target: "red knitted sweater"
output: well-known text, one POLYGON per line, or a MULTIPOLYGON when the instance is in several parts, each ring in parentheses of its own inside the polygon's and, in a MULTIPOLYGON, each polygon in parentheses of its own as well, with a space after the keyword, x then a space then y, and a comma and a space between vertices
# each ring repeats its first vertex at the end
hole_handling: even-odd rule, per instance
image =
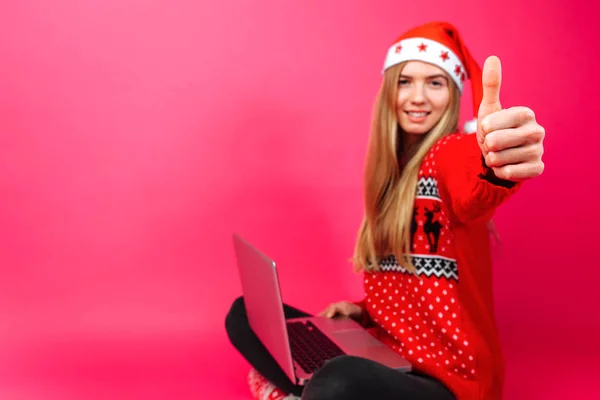
POLYGON ((411 362, 414 368, 439 379, 461 400, 501 399, 504 376, 504 365, 495 321, 493 305, 491 256, 487 224, 496 208, 518 189, 520 185, 498 180, 483 164, 482 157, 475 135, 458 133, 442 138, 431 150, 421 166, 412 227, 412 259, 417 271, 417 277, 400 267, 392 255, 380 262, 380 271, 364 274, 365 299, 357 303, 366 310, 364 324, 371 327, 373 334, 411 362))

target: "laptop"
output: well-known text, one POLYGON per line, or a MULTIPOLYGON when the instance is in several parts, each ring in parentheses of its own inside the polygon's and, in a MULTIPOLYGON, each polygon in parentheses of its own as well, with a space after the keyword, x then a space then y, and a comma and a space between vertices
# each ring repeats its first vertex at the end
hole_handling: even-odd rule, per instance
POLYGON ((305 385, 315 372, 329 360, 341 355, 350 355, 370 359, 397 370, 411 371, 411 364, 397 353, 375 338, 357 322, 349 318, 328 318, 318 316, 285 320, 282 297, 275 262, 234 232, 233 239, 245 305, 250 326, 254 332, 292 382, 298 385, 305 385))

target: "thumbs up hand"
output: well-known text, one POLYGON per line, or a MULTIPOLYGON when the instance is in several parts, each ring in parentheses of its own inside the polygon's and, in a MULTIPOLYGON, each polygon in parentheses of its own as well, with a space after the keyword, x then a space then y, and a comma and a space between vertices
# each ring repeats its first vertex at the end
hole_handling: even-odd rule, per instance
POLYGON ((517 182, 533 178, 540 175, 544 169, 542 158, 544 151, 543 142, 545 134, 545 129, 536 122, 535 115, 531 109, 524 107, 515 107, 503 110, 500 103, 501 71, 501 64, 498 57, 492 56, 486 59, 482 72, 483 96, 477 119, 477 139, 487 166, 491 168, 498 178, 517 182))

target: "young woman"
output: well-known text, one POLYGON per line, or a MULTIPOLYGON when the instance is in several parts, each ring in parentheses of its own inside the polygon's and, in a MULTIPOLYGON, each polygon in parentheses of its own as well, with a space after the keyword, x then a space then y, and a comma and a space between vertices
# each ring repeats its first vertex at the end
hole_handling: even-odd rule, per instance
MULTIPOLYGON (((252 384, 270 388, 271 398, 276 398, 275 393, 302 395, 302 399, 446 399, 487 400, 502 399, 504 367, 493 307, 491 258, 488 232, 493 211, 520 188, 523 181, 540 175, 544 167, 542 160, 544 132, 530 109, 523 107, 502 109, 499 99, 501 79, 500 61, 495 56, 487 59, 482 72, 463 43, 458 31, 449 23, 435 22, 412 29, 397 39, 386 54, 382 83, 375 105, 365 170, 365 215, 359 231, 354 258, 356 269, 364 274, 365 299, 358 302, 341 302, 330 305, 322 314, 328 317, 343 315, 356 319, 371 330, 372 334, 410 361, 413 366, 412 373, 402 373, 365 359, 347 356, 335 358, 318 371, 304 388, 294 387, 249 329, 242 299, 236 300, 227 318, 227 331, 232 342, 254 367, 252 384), (460 97, 467 77, 471 80, 474 108, 478 118, 468 123, 463 134, 458 131, 460 97)), ((286 317, 306 315, 286 305, 286 317)))

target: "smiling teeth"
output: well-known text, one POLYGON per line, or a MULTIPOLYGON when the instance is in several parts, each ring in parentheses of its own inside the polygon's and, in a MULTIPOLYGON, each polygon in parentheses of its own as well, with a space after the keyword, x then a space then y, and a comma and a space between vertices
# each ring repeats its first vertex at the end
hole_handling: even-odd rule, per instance
POLYGON ((418 112, 420 113, 412 112, 407 113, 411 116, 418 117, 423 117, 427 115, 427 113, 425 112, 418 112))

